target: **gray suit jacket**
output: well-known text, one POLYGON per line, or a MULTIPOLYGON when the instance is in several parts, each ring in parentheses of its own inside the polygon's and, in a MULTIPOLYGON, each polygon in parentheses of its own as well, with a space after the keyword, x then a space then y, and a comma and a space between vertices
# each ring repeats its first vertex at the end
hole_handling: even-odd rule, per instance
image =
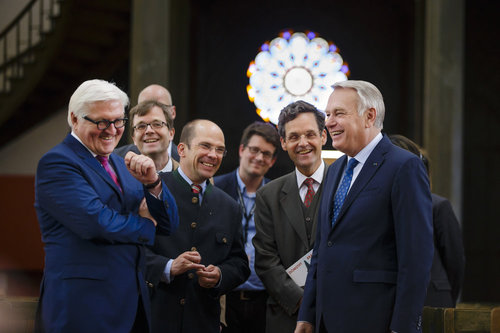
MULTIPOLYGON (((262 281, 271 297, 268 298, 266 332, 293 332, 296 324, 298 304, 302 297, 304 291, 286 274, 286 269, 302 257, 313 248, 316 231, 318 202, 313 216, 311 238, 307 236, 306 225, 303 215, 295 171, 270 182, 257 191, 255 215, 256 233, 253 242, 256 251, 255 266, 256 273, 262 281)), ((316 194, 321 196, 321 185, 316 194)))

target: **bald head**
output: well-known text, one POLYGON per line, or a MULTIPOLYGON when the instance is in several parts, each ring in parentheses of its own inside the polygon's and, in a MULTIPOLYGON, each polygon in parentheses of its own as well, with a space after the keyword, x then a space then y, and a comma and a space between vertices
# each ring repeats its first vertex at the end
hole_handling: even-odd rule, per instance
MULTIPOLYGON (((138 103, 141 103, 147 100, 154 100, 169 106, 173 106, 170 92, 167 89, 160 85, 152 84, 143 89, 140 93, 138 97, 138 103)), ((176 114, 175 109, 175 105, 172 110, 172 118, 175 119, 176 114)))

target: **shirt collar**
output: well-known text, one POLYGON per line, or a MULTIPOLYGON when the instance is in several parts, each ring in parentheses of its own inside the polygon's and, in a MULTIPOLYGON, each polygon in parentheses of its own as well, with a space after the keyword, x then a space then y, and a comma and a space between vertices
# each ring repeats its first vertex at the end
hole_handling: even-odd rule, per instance
MULTIPOLYGON (((180 166, 177 169, 182 178, 191 186, 193 183, 185 174, 182 170, 180 166)), ((200 184, 199 184, 202 188, 202 193, 204 193, 207 185, 207 181, 204 181, 200 184)))
MULTIPOLYGON (((359 163, 359 164, 363 165, 366 161, 379 142, 381 141, 383 137, 381 133, 379 133, 370 141, 371 142, 367 145, 356 155, 354 157, 359 163)), ((348 161, 352 158, 348 156, 348 161)))
MULTIPOLYGON (((239 187, 242 194, 250 197, 251 196, 247 193, 246 192, 246 186, 239 175, 239 167, 236 171, 236 176, 238 184, 239 187)), ((265 178, 263 178, 261 183, 259 186, 259 188, 264 185, 265 181, 265 178)))
POLYGON ((171 172, 173 168, 172 158, 169 157, 169 159, 167 163, 163 169, 158 172, 171 172))
POLYGON ((299 188, 301 187, 303 183, 306 178, 313 178, 319 185, 322 182, 324 173, 325 165, 323 160, 320 165, 314 173, 309 177, 308 177, 303 174, 296 168, 296 174, 297 184, 299 188))

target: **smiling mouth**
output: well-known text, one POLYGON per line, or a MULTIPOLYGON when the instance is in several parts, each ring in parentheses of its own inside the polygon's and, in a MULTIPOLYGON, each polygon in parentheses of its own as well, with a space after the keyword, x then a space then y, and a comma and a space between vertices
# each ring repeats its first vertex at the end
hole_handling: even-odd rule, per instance
POLYGON ((298 154, 303 155, 307 154, 313 151, 311 150, 313 149, 308 149, 306 150, 301 150, 297 152, 298 154))
POLYGON ((100 138, 104 140, 111 140, 115 137, 111 136, 101 136, 100 138))
POLYGON ((158 139, 148 139, 144 140, 144 143, 153 143, 158 141, 158 139))
POLYGON ((201 162, 202 165, 209 167, 214 167, 214 164, 207 163, 205 162, 201 162))
POLYGON ((331 134, 332 136, 336 136, 341 134, 344 132, 342 131, 332 131, 331 134))

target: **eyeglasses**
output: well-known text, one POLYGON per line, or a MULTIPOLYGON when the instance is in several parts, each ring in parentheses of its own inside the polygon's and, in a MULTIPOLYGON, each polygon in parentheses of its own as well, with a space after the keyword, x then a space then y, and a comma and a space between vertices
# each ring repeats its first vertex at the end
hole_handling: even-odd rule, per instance
POLYGON ((168 128, 168 124, 162 121, 155 121, 151 123, 140 123, 137 125, 133 127, 133 129, 139 132, 143 132, 146 131, 147 127, 149 126, 154 130, 160 130, 163 126, 167 126, 168 128))
POLYGON ((318 133, 313 131, 309 131, 308 133, 302 134, 293 133, 286 137, 286 141, 288 141, 292 143, 295 143, 301 140, 302 137, 305 137, 306 140, 313 140, 317 138, 318 137, 318 133))
POLYGON ((257 147, 253 146, 247 146, 246 149, 247 147, 249 151, 252 155, 256 156, 260 153, 262 153, 263 158, 267 160, 268 160, 272 159, 273 155, 274 154, 268 151, 264 151, 257 147))
POLYGON ((226 155, 227 151, 225 148, 221 147, 215 147, 207 143, 200 143, 196 145, 203 151, 207 153, 209 153, 213 150, 215 150, 216 155, 220 156, 218 157, 223 157, 226 155))
POLYGON ((97 125, 98 130, 104 130, 108 128, 112 123, 116 129, 123 128, 127 122, 128 118, 120 118, 113 121, 105 120, 101 120, 97 121, 93 120, 86 116, 82 118, 97 125))

